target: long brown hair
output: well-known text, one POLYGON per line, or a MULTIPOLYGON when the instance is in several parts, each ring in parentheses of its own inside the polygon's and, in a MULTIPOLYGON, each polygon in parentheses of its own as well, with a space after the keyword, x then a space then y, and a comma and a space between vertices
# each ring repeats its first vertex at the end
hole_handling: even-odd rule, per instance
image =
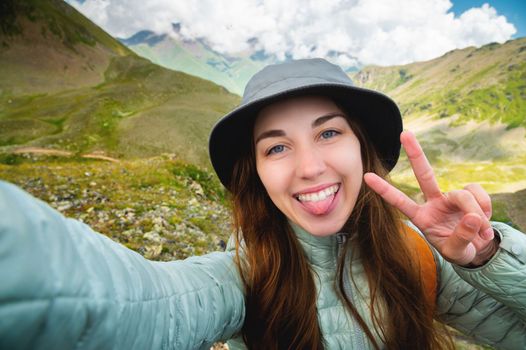
MULTIPOLYGON (((251 143, 236 163, 230 188, 232 192, 234 223, 237 230, 236 241, 236 260, 245 288, 246 315, 242 333, 246 345, 251 349, 324 349, 324 343, 318 322, 316 304, 316 288, 311 269, 302 248, 283 213, 273 204, 257 174, 253 144, 251 143)), ((427 302, 418 266, 400 232, 401 218, 398 212, 363 183, 357 202, 343 230, 351 233, 352 239, 348 240, 339 259, 337 270, 337 289, 347 308, 362 328, 376 349, 380 348, 373 334, 377 334, 388 349, 441 349, 452 348, 451 342, 433 326, 433 307, 427 302), (345 294, 343 283, 346 259, 351 244, 355 245, 368 279, 371 296, 371 314, 374 330, 369 329, 355 307, 345 294), (378 306, 378 300, 384 304, 383 313, 378 306)), ((346 118, 360 142, 364 172, 374 172, 386 179, 388 174, 363 129, 355 119, 346 118)))

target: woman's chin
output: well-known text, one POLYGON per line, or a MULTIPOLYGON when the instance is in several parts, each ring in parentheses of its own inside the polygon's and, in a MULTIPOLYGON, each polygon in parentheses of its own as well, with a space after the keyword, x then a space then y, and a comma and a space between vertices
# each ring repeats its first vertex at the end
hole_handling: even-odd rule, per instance
POLYGON ((326 223, 317 221, 319 222, 308 222, 298 223, 303 229, 309 233, 314 236, 321 237, 325 237, 333 235, 339 233, 346 222, 344 220, 342 223, 332 222, 328 222, 326 223))

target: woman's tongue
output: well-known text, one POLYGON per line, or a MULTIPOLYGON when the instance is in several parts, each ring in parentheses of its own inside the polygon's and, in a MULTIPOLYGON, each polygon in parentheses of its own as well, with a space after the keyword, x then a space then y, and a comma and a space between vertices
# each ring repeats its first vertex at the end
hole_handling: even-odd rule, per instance
POLYGON ((335 194, 332 194, 326 198, 322 200, 316 201, 301 201, 301 203, 308 212, 314 215, 321 215, 325 214, 328 210, 334 198, 335 194))

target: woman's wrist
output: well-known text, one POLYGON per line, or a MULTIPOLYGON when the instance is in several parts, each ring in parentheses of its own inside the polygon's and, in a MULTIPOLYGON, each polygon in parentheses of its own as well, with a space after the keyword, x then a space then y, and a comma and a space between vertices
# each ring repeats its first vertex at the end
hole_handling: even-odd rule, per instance
POLYGON ((479 267, 484 265, 491 260, 498 250, 500 245, 500 236, 496 233, 493 239, 483 250, 481 250, 469 264, 464 266, 468 268, 474 268, 479 267))

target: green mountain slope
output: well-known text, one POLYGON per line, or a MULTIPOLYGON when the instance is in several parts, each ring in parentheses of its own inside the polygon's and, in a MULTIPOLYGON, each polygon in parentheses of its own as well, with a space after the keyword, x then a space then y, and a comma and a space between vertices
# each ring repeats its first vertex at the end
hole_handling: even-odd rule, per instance
POLYGON ((62 90, 93 85, 103 82, 103 73, 112 57, 121 57, 131 54, 130 50, 118 42, 74 9, 62 1, 56 0, 24 0, 20 1, 6 0, 2 2, 3 10, 0 15, 0 44, 2 48, 0 52, 0 94, 48 93, 62 90))
POLYGON ((494 43, 478 48, 471 47, 460 50, 455 50, 433 60, 400 66, 384 67, 367 67, 354 76, 355 81, 363 86, 385 91, 399 102, 403 112, 407 117, 433 115, 441 118, 456 117, 455 122, 460 124, 470 120, 481 121, 503 122, 510 128, 518 126, 526 126, 526 38, 509 41, 502 45, 494 43))
MULTIPOLYGON (((434 60, 393 67, 367 67, 351 77, 359 85, 383 91, 395 99, 402 110, 405 128, 415 132, 436 171, 442 189, 446 191, 471 182, 479 182, 490 192, 513 192, 526 187, 526 37, 501 44, 489 44, 479 48, 469 48, 452 51, 434 60)), ((393 180, 416 189, 417 185, 406 158, 402 157, 393 180)))
POLYGON ((11 16, 1 16, 0 42, 3 46, 0 56, 0 145, 4 151, 23 146, 49 147, 83 153, 101 151, 116 157, 152 156, 164 152, 174 153, 182 159, 203 165, 207 164, 206 142, 209 130, 216 120, 239 101, 239 97, 208 81, 160 67, 136 55, 61 0, 27 0, 17 2, 9 0, 11 16))

